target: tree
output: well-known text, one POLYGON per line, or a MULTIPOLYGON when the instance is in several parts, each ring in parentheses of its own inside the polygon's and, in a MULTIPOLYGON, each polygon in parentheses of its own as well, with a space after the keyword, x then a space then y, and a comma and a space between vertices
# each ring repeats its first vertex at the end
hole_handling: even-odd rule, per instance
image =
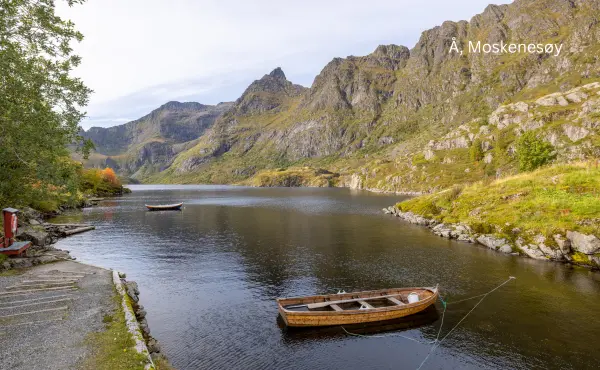
POLYGON ((557 156, 553 145, 537 137, 533 131, 528 131, 520 137, 517 143, 517 152, 520 171, 531 171, 552 161, 557 156))
POLYGON ((478 162, 482 160, 484 155, 482 148, 482 144, 481 140, 478 138, 473 141, 469 151, 471 161, 476 162, 478 162))
MULTIPOLYGON (((81 109, 87 104, 90 91, 81 80, 70 76, 70 71, 80 63, 80 58, 72 53, 71 41, 82 41, 83 35, 76 31, 72 22, 63 20, 55 14, 54 0, 0 0, 0 176, 0 204, 9 204, 21 205, 29 203, 34 193, 33 183, 48 184, 68 192, 76 187, 78 164, 68 160, 67 145, 76 143, 86 155, 91 143, 84 143, 78 134, 80 130, 79 123, 85 114, 81 109)), ((67 0, 69 6, 80 4, 84 0, 67 0)), ((46 189, 45 185, 37 189, 46 189)))

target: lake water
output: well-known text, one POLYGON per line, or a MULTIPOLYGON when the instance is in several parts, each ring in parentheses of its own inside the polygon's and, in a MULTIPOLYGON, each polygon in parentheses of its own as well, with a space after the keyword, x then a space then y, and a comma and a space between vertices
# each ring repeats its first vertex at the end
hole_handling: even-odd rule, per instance
POLYGON ((287 330, 278 318, 275 299, 281 297, 385 288, 440 285, 442 294, 449 303, 440 337, 444 337, 475 304, 477 299, 454 304, 450 303, 486 292, 513 276, 517 278, 488 296, 433 352, 421 369, 506 368, 574 369, 598 368, 600 361, 600 274, 559 264, 503 255, 482 248, 437 237, 424 228, 408 224, 380 212, 382 208, 393 204, 403 197, 342 189, 282 188, 253 188, 222 186, 131 186, 133 193, 117 199, 103 201, 96 207, 61 217, 56 221, 93 223, 98 229, 61 240, 57 247, 69 250, 78 260, 126 272, 128 279, 138 282, 151 331, 176 369, 416 369, 428 354, 433 340, 439 331, 442 304, 420 315, 384 325, 348 328, 367 337, 349 336, 340 328, 287 330), (180 202, 186 202, 183 211, 147 212, 143 205, 180 202), (420 341, 407 340, 398 334, 420 341))

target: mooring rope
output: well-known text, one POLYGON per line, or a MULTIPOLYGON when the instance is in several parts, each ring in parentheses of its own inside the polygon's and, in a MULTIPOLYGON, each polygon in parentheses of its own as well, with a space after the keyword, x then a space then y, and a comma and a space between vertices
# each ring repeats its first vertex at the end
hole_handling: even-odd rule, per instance
POLYGON ((341 326, 345 333, 352 336, 371 338, 380 338, 393 337, 395 336, 404 338, 425 345, 433 345, 429 352, 417 369, 420 370, 421 368, 435 350, 466 318, 487 296, 512 280, 517 278, 510 276, 507 280, 486 293, 475 296, 457 301, 451 302, 446 302, 440 295, 439 298, 442 303, 444 308, 442 313, 440 326, 435 340, 426 342, 397 333, 382 335, 364 335, 347 331, 343 326, 341 326), (448 304, 452 304, 474 299, 480 297, 481 298, 466 315, 462 317, 456 325, 440 340, 439 338, 443 327, 446 309, 448 304))
POLYGON ((366 335, 355 333, 350 332, 346 330, 342 325, 341 327, 345 333, 352 336, 371 338, 376 338, 397 337, 401 337, 418 343, 426 345, 433 344, 435 341, 426 342, 397 333, 393 333, 384 335, 366 335))
POLYGON ((432 347, 428 354, 416 370, 420 370, 425 363, 431 355, 450 334, 465 320, 470 313, 474 311, 477 306, 490 294, 501 287, 506 284, 510 281, 517 278, 510 276, 507 280, 493 289, 483 295, 482 297, 473 307, 447 334, 440 340, 435 343, 432 347))

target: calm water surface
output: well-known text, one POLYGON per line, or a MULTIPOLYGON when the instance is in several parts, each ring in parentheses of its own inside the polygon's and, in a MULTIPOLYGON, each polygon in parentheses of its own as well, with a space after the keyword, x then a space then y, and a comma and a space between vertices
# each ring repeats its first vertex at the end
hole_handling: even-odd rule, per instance
MULTIPOLYGON (((397 202, 401 197, 338 189, 317 189, 251 188, 220 186, 131 186, 133 193, 72 215, 60 216, 60 221, 90 222, 98 229, 59 241, 58 247, 70 250, 79 260, 127 272, 127 277, 138 282, 152 334, 158 339, 172 364, 179 369, 416 369, 430 350, 430 346, 393 335, 400 334, 423 342, 435 339, 440 323, 441 305, 419 316, 386 325, 352 328, 353 332, 384 337, 359 337, 346 335, 341 328, 286 330, 278 319, 275 298, 289 296, 395 287, 440 285, 443 296, 450 302, 485 293, 511 276, 518 278, 487 297, 429 358, 422 369, 505 368, 573 369, 598 368, 600 361, 600 275, 583 269, 498 254, 482 248, 442 239, 421 228, 382 214, 381 208, 397 202), (171 203, 185 201, 185 209, 180 212, 146 212, 144 204, 171 203)), ((449 304, 441 334, 445 335, 478 301, 449 304)))

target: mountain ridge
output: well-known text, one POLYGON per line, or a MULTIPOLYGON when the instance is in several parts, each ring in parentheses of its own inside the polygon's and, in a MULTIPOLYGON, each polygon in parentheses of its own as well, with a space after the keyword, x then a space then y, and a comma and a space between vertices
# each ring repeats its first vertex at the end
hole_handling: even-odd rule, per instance
POLYGON ((115 168, 122 175, 129 177, 137 178, 148 170, 153 171, 165 169, 177 153, 193 143, 199 137, 213 124, 216 119, 231 107, 233 103, 225 102, 214 105, 207 105, 195 102, 185 102, 169 101, 140 118, 123 124, 107 128, 92 127, 86 131, 81 132, 81 136, 92 141, 96 147, 95 152, 86 165, 100 167, 107 166, 115 168))
MULTIPOLYGON (((474 135, 447 149, 461 152, 454 155, 430 154, 429 141, 441 139, 463 125, 484 124, 499 106, 541 97, 553 92, 566 91, 600 79, 600 62, 597 56, 600 49, 600 1, 534 0, 517 0, 508 5, 488 5, 482 13, 458 22, 448 21, 424 32, 412 49, 397 45, 380 45, 369 55, 358 57, 335 58, 326 65, 308 89, 291 83, 279 67, 253 82, 231 108, 215 119, 214 123, 192 144, 177 153, 170 164, 158 172, 145 172, 141 179, 153 182, 230 183, 244 181, 264 171, 295 166, 326 168, 329 172, 341 174, 334 185, 402 191, 431 191, 445 183, 438 178, 440 168, 447 167, 455 181, 468 180, 476 176, 486 176, 500 170, 507 172, 515 171, 515 157, 500 155, 489 163, 473 163, 468 160, 468 152, 475 143, 474 135), (496 42, 560 42, 566 46, 560 56, 525 54, 468 54, 467 41, 496 42), (450 48, 454 40, 464 53, 451 53, 450 48), (455 158, 452 163, 436 163, 434 158, 455 158)), ((556 124, 559 114, 545 118, 544 126, 556 124)), ((502 129, 491 127, 491 135, 500 135, 502 129)), ((596 128, 585 140, 596 140, 596 128)), ((511 143, 520 136, 504 134, 511 143)), ((576 115, 563 113, 571 119, 576 115)))

